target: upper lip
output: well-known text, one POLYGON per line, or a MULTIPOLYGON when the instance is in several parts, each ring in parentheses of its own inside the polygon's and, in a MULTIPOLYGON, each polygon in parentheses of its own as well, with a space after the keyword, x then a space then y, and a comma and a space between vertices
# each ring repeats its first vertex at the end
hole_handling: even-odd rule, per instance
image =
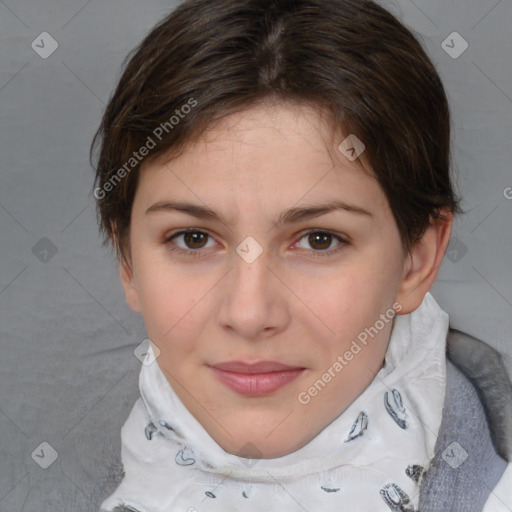
POLYGON ((220 370, 240 373, 253 374, 269 373, 302 369, 301 367, 286 365, 275 361, 263 361, 251 364, 240 361, 228 361, 211 365, 212 367, 220 370))

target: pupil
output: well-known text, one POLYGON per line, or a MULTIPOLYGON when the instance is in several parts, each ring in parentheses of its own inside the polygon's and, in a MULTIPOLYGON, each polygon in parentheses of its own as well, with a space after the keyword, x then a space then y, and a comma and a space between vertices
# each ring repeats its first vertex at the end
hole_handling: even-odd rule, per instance
MULTIPOLYGON (((322 238, 328 243, 324 244, 326 243, 322 244, 325 246, 319 248, 323 249, 328 248, 330 244, 330 240, 329 239, 330 235, 328 234, 316 233, 312 233, 309 237, 309 243, 314 247, 318 240, 322 238)), ((321 241, 319 245, 322 245, 321 241)))
POLYGON ((192 248, 198 248, 193 244, 196 242, 201 242, 201 238, 205 236, 205 234, 196 232, 185 233, 185 241, 187 245, 192 246, 192 248))

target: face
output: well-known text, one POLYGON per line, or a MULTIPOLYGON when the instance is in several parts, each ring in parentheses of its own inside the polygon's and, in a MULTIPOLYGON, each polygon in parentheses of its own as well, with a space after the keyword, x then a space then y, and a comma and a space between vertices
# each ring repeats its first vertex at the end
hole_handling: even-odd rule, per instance
POLYGON ((120 269, 129 305, 143 314, 148 336, 161 352, 157 362, 182 402, 224 451, 242 456, 268 458, 283 456, 304 446, 347 408, 367 388, 383 363, 393 323, 393 305, 400 312, 401 287, 413 263, 404 255, 397 228, 385 196, 374 177, 340 153, 334 158, 329 146, 329 127, 317 111, 305 106, 261 105, 223 119, 176 159, 151 162, 142 168, 132 211, 130 236, 131 264, 120 269), (379 332, 362 344, 363 332, 372 327, 379 332), (280 363, 258 366, 250 366, 262 362, 280 363), (319 379, 325 385, 313 387, 319 379), (337 202, 338 209, 327 208, 337 202))

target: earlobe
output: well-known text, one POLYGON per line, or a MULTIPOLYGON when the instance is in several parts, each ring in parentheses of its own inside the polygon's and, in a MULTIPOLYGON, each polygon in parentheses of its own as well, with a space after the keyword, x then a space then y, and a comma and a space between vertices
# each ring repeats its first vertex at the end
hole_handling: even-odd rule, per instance
POLYGON ((420 240, 412 247, 404 265, 404 274, 396 300, 403 306, 399 314, 406 314, 412 312, 420 306, 425 296, 432 286, 437 276, 450 239, 453 219, 451 212, 443 212, 443 218, 435 219, 431 223, 420 240))
POLYGON ((120 276, 122 284, 124 289, 126 300, 131 309, 136 312, 141 312, 138 294, 135 284, 133 276, 133 271, 124 260, 120 262, 120 276))

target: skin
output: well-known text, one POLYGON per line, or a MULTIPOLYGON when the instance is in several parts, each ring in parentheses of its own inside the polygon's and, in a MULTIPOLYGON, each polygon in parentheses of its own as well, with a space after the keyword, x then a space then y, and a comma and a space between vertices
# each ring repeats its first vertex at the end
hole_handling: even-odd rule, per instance
POLYGON ((298 394, 308 390, 349 348, 353 340, 398 302, 401 315, 417 309, 435 279, 450 238, 452 219, 434 222, 408 254, 403 251, 397 227, 385 195, 375 179, 361 168, 361 159, 351 162, 335 148, 344 138, 333 139, 330 127, 319 111, 307 106, 265 103, 222 119, 175 159, 158 159, 143 165, 132 209, 129 259, 120 265, 120 275, 129 306, 143 315, 148 335, 161 352, 156 362, 183 403, 211 436, 227 452, 245 457, 276 458, 300 449, 334 420, 368 387, 383 364, 393 322, 389 322, 307 405, 298 402, 298 394), (208 365, 233 360, 252 362, 271 360, 305 368, 300 376, 275 392, 254 398, 239 394, 222 384, 208 365), (285 209, 340 199, 368 211, 371 215, 339 210, 292 224, 276 225, 275 220, 285 209), (225 220, 199 219, 182 212, 163 210, 145 213, 156 202, 178 200, 208 207, 225 220), (254 262, 248 264, 235 250, 247 236, 253 237, 264 250, 254 262), (169 240, 179 229, 194 228, 210 235, 191 239, 182 235, 169 240), (311 229, 322 232, 312 239, 306 232, 311 229), (173 249, 191 252, 188 256, 173 249))

